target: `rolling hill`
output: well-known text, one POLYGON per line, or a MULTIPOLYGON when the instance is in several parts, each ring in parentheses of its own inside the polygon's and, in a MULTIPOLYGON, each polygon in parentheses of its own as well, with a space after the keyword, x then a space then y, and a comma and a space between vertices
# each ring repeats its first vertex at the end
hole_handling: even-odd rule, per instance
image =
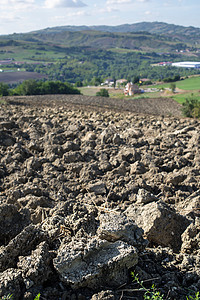
POLYGON ((38 31, 32 33, 39 33, 37 32, 46 33, 57 33, 65 31, 77 32, 78 31, 97 31, 115 33, 121 33, 140 32, 144 32, 148 33, 168 36, 181 41, 185 41, 194 39, 196 42, 200 42, 200 28, 192 27, 193 26, 188 27, 160 22, 141 22, 133 24, 124 24, 116 26, 108 26, 104 25, 100 26, 64 26, 48 28, 38 31))
POLYGON ((142 23, 130 24, 125 24, 117 26, 64 26, 48 28, 27 33, 0 36, 0 40, 11 39, 9 40, 19 41, 38 42, 56 44, 72 47, 83 46, 103 49, 116 48, 139 49, 138 48, 155 51, 159 48, 161 52, 166 51, 170 51, 179 48, 183 49, 189 46, 200 48, 200 28, 190 27, 186 27, 170 24, 159 22, 140 22, 142 23))

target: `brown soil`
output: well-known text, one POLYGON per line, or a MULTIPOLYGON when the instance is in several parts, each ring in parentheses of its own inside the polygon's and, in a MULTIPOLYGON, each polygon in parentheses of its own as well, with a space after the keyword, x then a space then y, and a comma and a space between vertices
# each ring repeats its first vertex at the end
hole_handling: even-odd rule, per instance
POLYGON ((181 116, 181 105, 177 103, 177 102, 170 98, 134 99, 116 99, 99 97, 72 95, 49 95, 47 96, 40 96, 18 97, 8 97, 6 98, 8 102, 12 103, 26 103, 26 105, 32 105, 36 106, 41 105, 67 105, 72 105, 77 106, 90 107, 95 109, 99 108, 115 110, 122 111, 127 111, 141 114, 145 114, 171 116, 181 116))
POLYGON ((72 95, 51 96, 6 97, 7 104, 1 105, 0 120, 0 297, 13 293, 15 299, 33 300, 37 293, 41 293, 41 300, 70 300, 143 299, 143 293, 136 284, 132 283, 130 273, 133 269, 149 288, 154 283, 166 299, 186 299, 186 295, 200 289, 200 212, 200 121, 181 117, 180 105, 170 99, 156 99, 122 100, 72 95))
POLYGON ((48 76, 40 74, 40 73, 33 72, 19 71, 17 72, 4 72, 0 73, 0 82, 3 82, 9 84, 21 83, 22 82, 25 80, 34 79, 40 80, 44 78, 48 78, 48 76))

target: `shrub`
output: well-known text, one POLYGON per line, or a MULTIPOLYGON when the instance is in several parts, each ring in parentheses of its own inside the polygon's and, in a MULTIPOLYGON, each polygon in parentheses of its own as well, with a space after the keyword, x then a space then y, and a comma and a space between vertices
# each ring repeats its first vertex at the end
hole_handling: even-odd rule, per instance
POLYGON ((186 98, 186 100, 183 104, 182 111, 184 115, 184 116, 192 118, 194 117, 199 118, 200 116, 200 101, 193 96, 186 98))
POLYGON ((109 97, 109 93, 107 89, 100 89, 100 91, 96 93, 96 96, 107 97, 109 97))
POLYGON ((193 110, 193 116, 196 118, 200 118, 200 100, 195 106, 193 110))
POLYGON ((58 81, 47 81, 45 82, 33 80, 32 79, 30 80, 26 80, 21 84, 14 89, 13 92, 14 95, 37 95, 56 94, 80 94, 79 90, 74 88, 73 86, 66 82, 65 83, 58 81))

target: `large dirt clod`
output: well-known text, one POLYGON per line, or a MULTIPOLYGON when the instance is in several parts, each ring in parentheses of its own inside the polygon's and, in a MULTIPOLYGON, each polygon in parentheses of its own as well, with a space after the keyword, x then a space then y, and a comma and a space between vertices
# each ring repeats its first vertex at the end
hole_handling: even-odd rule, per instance
POLYGON ((119 286, 127 281, 128 271, 130 268, 137 264, 138 256, 136 248, 122 241, 110 242, 95 237, 88 240, 82 239, 73 239, 71 243, 67 244, 63 243, 58 250, 58 254, 54 261, 54 266, 59 274, 61 279, 64 283, 69 284, 74 288, 87 287, 96 289, 103 285, 114 286, 119 286))
POLYGON ((171 247, 175 251, 179 251, 181 246, 181 235, 190 223, 190 221, 185 217, 177 213, 168 205, 161 201, 150 203, 143 206, 130 206, 126 211, 127 216, 135 221, 137 225, 143 229, 145 235, 149 241, 151 243, 155 245, 160 245, 166 247, 171 247))

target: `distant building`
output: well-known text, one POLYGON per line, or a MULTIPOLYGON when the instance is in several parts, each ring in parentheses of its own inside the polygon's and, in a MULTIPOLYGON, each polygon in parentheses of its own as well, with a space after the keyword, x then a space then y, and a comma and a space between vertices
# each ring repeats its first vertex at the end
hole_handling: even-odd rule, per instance
POLYGON ((137 85, 132 83, 133 82, 129 82, 125 87, 124 92, 125 96, 133 96, 135 94, 140 94, 141 92, 141 91, 137 85))
POLYGON ((172 63, 172 66, 178 67, 189 68, 200 68, 200 62, 192 62, 186 61, 184 62, 180 62, 172 63))
POLYGON ((171 60, 170 62, 161 62, 155 65, 162 66, 168 66, 172 65, 172 64, 171 60))
POLYGON ((112 78, 108 78, 104 81, 104 85, 113 86, 114 84, 114 79, 112 78))
POLYGON ((146 78, 141 78, 139 81, 140 84, 150 83, 152 81, 150 79, 146 78))
POLYGON ((119 86, 124 84, 128 82, 127 81, 126 79, 118 79, 116 82, 116 86, 119 86))
POLYGON ((11 64, 13 63, 13 59, 6 59, 4 60, 0 60, 0 65, 4 65, 11 64))

